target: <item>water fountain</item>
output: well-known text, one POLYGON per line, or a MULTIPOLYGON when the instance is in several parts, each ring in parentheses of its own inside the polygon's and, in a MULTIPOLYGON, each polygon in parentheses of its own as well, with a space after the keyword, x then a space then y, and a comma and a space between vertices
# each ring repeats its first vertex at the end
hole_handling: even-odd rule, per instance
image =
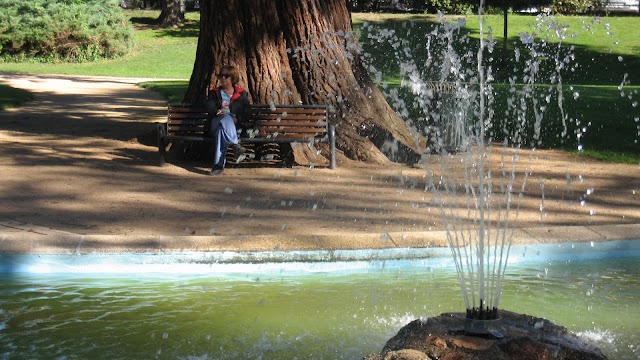
MULTIPOLYGON (((559 142, 578 143, 577 148, 581 150, 580 139, 586 129, 577 118, 572 118, 564 111, 563 76, 578 69, 572 49, 564 47, 562 42, 569 36, 567 27, 557 24, 551 16, 540 15, 532 33, 520 35, 520 44, 514 50, 516 69, 509 77, 509 91, 503 113, 497 113, 495 89, 493 83, 497 66, 493 59, 494 41, 490 30, 485 38, 481 0, 479 44, 476 52, 455 45, 472 43, 461 31, 465 21, 448 22, 441 15, 440 26, 425 36, 425 46, 421 50, 399 38, 394 32, 367 24, 363 27, 370 41, 378 46, 387 44, 397 60, 400 74, 405 78, 402 87, 409 88, 416 100, 397 112, 411 115, 407 122, 429 139, 429 145, 424 151, 422 165, 429 177, 425 189, 432 192, 440 209, 466 310, 465 314, 449 313, 428 321, 418 320, 409 324, 387 343, 382 353, 369 357, 375 359, 384 354, 393 358, 421 358, 427 355, 440 357, 449 352, 456 353, 459 359, 482 357, 532 358, 533 354, 549 353, 554 345, 559 347, 555 355, 570 358, 605 358, 598 350, 582 344, 566 334, 566 329, 533 317, 511 313, 499 309, 507 262, 511 251, 513 230, 509 223, 519 216, 519 200, 525 193, 531 173, 528 166, 532 159, 520 159, 520 151, 522 147, 535 148, 544 145, 541 134, 547 125, 545 115, 555 106, 559 142), (503 345, 518 337, 536 338, 553 346, 524 344, 503 353, 483 340, 469 340, 469 336, 478 338, 500 340, 503 345), (554 47, 547 46, 549 37, 553 37, 554 47), (547 83, 546 89, 541 90, 538 83, 547 83), (500 161, 492 162, 491 157, 498 157, 500 161)), ((544 213, 544 184, 540 183, 541 197, 540 211, 544 213)), ((386 88, 388 98, 397 97, 398 90, 386 88)), ((369 69, 375 73, 379 71, 371 63, 369 69)), ((393 101, 397 106, 407 104, 402 101, 393 101)), ((383 79, 381 72, 374 78, 383 79)))

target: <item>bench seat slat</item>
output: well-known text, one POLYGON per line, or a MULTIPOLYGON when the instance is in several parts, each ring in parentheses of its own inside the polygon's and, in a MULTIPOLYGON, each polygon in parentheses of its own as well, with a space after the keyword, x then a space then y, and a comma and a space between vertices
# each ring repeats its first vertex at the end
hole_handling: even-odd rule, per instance
POLYGON ((295 116, 291 116, 290 114, 287 116, 282 116, 278 114, 259 114, 253 116, 252 119, 259 121, 263 120, 268 121, 268 120, 275 121, 321 121, 327 118, 323 115, 295 116))
POLYGON ((263 127, 260 129, 265 130, 267 134, 276 133, 281 133, 304 134, 323 134, 327 132, 321 129, 315 128, 299 128, 293 129, 285 127, 263 127))
POLYGON ((263 107, 259 107, 255 106, 257 107, 252 107, 251 111, 256 114, 259 113, 277 113, 300 114, 326 114, 326 110, 322 108, 287 108, 279 107, 273 108, 263 107))
POLYGON ((203 141, 206 142, 210 142, 214 141, 214 138, 209 137, 205 137, 197 135, 190 135, 192 136, 187 135, 183 135, 177 136, 168 135, 164 137, 165 142, 178 141, 190 141, 194 142, 198 141, 199 142, 203 141))
POLYGON ((173 123, 168 125, 168 129, 171 133, 171 131, 176 131, 194 129, 201 129, 206 130, 209 126, 206 124, 186 123, 178 124, 173 123))
POLYGON ((198 134, 201 136, 206 135, 207 129, 201 128, 192 128, 188 129, 175 129, 168 132, 168 135, 189 134, 198 134))
POLYGON ((250 110, 254 115, 259 114, 272 114, 295 115, 299 116, 308 115, 321 115, 326 114, 326 111, 321 110, 317 109, 299 109, 301 110, 293 109, 280 109, 276 108, 275 110, 262 108, 263 109, 256 109, 254 108, 250 110))
POLYGON ((178 131, 174 131, 168 134, 168 136, 172 136, 176 137, 183 136, 194 136, 207 137, 204 130, 197 129, 192 131, 188 130, 178 131))
POLYGON ((312 140, 316 138, 316 136, 309 136, 308 134, 300 133, 274 133, 269 135, 266 139, 284 138, 299 139, 312 140))
POLYGON ((314 143, 323 142, 327 139, 323 138, 300 138, 285 136, 280 137, 262 138, 240 138, 241 142, 248 143, 257 143, 261 144, 278 143, 291 143, 295 142, 308 143, 314 143))
POLYGON ((207 125, 209 121, 205 121, 198 119, 179 119, 175 120, 172 120, 168 122, 171 125, 176 125, 176 126, 193 124, 196 125, 207 125))
POLYGON ((298 127, 316 127, 320 129, 326 129, 326 123, 323 122, 313 121, 259 121, 258 120, 257 125, 265 127, 271 126, 278 127, 278 126, 295 128, 298 127))
POLYGON ((179 105, 169 105, 168 108, 169 112, 207 112, 207 107, 205 106, 180 105, 179 105))
POLYGON ((198 114, 192 113, 188 114, 184 113, 180 113, 178 114, 170 114, 169 119, 173 120, 184 119, 192 119, 203 120, 207 120, 207 114, 203 114, 197 113, 198 114))

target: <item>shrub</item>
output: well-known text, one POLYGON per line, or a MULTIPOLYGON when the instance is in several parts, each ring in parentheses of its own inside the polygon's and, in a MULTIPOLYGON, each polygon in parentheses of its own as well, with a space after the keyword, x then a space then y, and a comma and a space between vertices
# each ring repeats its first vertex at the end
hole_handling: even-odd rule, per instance
POLYGON ((20 61, 31 59, 44 62, 59 61, 73 61, 78 62, 122 56, 130 50, 133 44, 133 29, 119 6, 117 0, 0 0, 0 55, 5 59, 20 61))
POLYGON ((427 13, 458 14, 473 14, 477 5, 470 1, 443 0, 426 0, 427 13))
POLYGON ((565 14, 569 14, 584 13, 592 11, 601 8, 601 1, 597 0, 554 0, 552 5, 554 12, 565 14))

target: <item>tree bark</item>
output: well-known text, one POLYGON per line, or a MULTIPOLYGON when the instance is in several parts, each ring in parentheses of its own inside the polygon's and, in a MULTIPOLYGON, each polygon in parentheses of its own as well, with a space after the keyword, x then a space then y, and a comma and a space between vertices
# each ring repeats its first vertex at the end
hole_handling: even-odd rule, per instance
POLYGON ((374 163, 386 163, 390 160, 379 149, 390 137, 402 143, 403 154, 394 156, 407 156, 407 148, 417 152, 416 136, 386 102, 383 95, 371 81, 360 61, 357 42, 352 33, 351 18, 344 0, 210 0, 201 2, 201 17, 200 34, 194 68, 184 102, 199 103, 204 101, 208 87, 217 83, 215 75, 223 64, 235 65, 240 70, 240 85, 248 90, 254 103, 295 104, 328 104, 332 110, 330 120, 337 128, 337 145, 348 158, 374 163))
POLYGON ((185 0, 162 0, 162 10, 160 15, 158 19, 158 25, 165 27, 176 27, 184 22, 185 0))

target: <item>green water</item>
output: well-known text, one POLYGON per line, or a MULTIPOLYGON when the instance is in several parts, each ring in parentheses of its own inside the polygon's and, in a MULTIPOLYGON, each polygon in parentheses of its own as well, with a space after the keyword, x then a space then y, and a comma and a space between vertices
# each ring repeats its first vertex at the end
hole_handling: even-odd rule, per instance
MULTIPOLYGON (((241 274, 217 273, 194 275, 144 274, 111 275, 49 274, 2 274, 0 280, 0 359, 358 359, 377 350, 404 325, 415 318, 465 309, 457 284, 455 274, 450 268, 408 267, 386 270, 320 272, 291 274, 272 272, 241 274)), ((637 307, 640 296, 640 272, 636 258, 526 263, 509 267, 501 307, 509 310, 545 317, 598 346, 612 359, 639 359, 640 317, 637 307)))

